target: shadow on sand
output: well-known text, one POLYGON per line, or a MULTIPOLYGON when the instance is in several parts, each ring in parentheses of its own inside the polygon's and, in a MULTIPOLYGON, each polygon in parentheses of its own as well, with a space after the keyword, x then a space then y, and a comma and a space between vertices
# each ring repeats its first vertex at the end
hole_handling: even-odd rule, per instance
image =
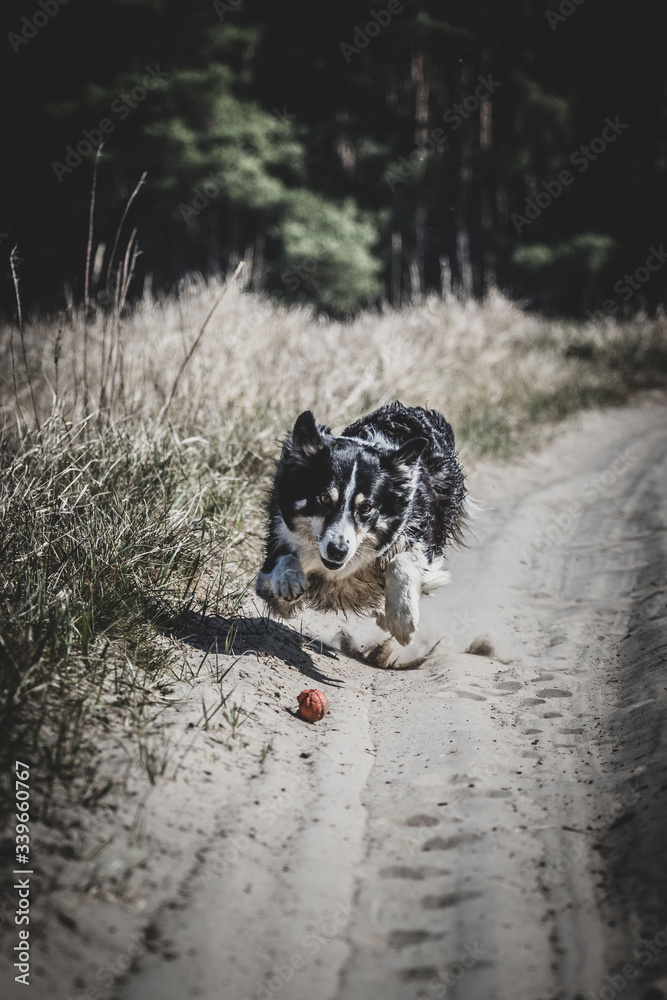
POLYGON ((344 681, 319 670, 309 653, 312 653, 338 661, 339 653, 332 645, 285 624, 266 617, 249 617, 237 616, 229 619, 213 615, 201 615, 193 613, 183 622, 175 633, 178 638, 192 647, 207 653, 241 656, 254 653, 258 656, 273 656, 299 669, 302 674, 319 683, 335 687, 341 687, 344 681))
POLYGON ((227 618, 213 615, 201 615, 193 613, 183 622, 175 634, 194 648, 207 652, 240 656, 252 653, 263 656, 274 656, 297 668, 306 676, 321 683, 337 687, 343 685, 341 680, 321 671, 312 659, 311 653, 337 660, 340 654, 372 667, 397 670, 419 669, 430 657, 438 645, 439 641, 420 656, 411 659, 403 658, 394 640, 388 637, 380 642, 363 643, 356 640, 344 629, 340 629, 330 643, 289 625, 264 616, 227 618))

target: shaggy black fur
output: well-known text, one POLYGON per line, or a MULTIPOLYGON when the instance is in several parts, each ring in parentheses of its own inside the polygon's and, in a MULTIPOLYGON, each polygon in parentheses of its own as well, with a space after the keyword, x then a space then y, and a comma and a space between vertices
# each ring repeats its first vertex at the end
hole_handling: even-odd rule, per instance
POLYGON ((425 545, 429 559, 442 552, 449 541, 462 542, 464 515, 464 501, 467 494, 464 484, 464 476, 457 459, 453 429, 441 413, 420 407, 408 408, 396 400, 348 426, 341 435, 371 441, 379 433, 397 449, 409 442, 425 441, 421 455, 421 469, 409 519, 405 526, 405 534, 411 543, 420 542, 425 545))
POLYGON ((463 473, 457 461, 453 429, 439 412, 418 407, 408 408, 396 401, 355 422, 336 437, 327 426, 317 425, 310 410, 300 415, 283 447, 269 501, 266 557, 257 581, 257 591, 279 615, 291 616, 297 599, 321 608, 367 611, 382 607, 385 567, 392 554, 419 546, 429 564, 442 554, 448 542, 460 542, 464 525, 466 492, 463 473), (339 575, 321 560, 311 526, 315 520, 321 537, 340 518, 348 484, 354 481, 354 494, 363 496, 373 507, 368 513, 363 505, 352 511, 361 541, 356 558, 339 575), (270 575, 282 556, 297 556, 308 582, 306 590, 282 600, 273 593, 270 575), (323 505, 320 497, 332 489, 336 500, 323 505))

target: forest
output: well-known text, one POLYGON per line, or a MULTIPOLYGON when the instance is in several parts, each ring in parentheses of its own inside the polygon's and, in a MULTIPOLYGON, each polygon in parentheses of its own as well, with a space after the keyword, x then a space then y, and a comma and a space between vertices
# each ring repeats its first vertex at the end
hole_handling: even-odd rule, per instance
POLYGON ((1 306, 7 319, 16 316, 15 277, 27 312, 55 314, 82 304, 104 310, 122 285, 129 299, 172 291, 187 274, 225 275, 243 259, 247 286, 284 302, 307 301, 339 319, 385 301, 398 306, 433 291, 481 298, 492 288, 542 313, 601 319, 655 311, 664 297, 667 118, 666 67, 657 5, 612 6, 599 0, 470 0, 339 1, 335 4, 226 0, 193 4, 163 0, 37 0, 5 4, 6 175, 0 212, 1 306))

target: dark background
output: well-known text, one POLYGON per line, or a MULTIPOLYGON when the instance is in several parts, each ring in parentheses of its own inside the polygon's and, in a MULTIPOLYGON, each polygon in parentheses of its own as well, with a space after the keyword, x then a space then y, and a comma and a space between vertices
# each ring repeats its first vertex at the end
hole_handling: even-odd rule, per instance
POLYGON ((99 307, 114 294, 114 276, 135 227, 138 255, 130 294, 173 289, 188 272, 221 273, 245 257, 252 287, 289 299, 306 297, 333 314, 345 314, 384 299, 397 303, 433 289, 483 295, 491 286, 546 312, 575 315, 605 308, 620 315, 658 307, 667 286, 667 267, 638 273, 634 290, 625 281, 667 237, 665 222, 667 149, 667 69, 660 4, 521 0, 406 0, 372 38, 364 25, 387 20, 387 3, 250 0, 196 3, 166 0, 47 0, 3 4, 4 183, 0 217, 0 309, 16 315, 9 256, 17 244, 24 312, 55 311, 82 301, 94 153, 75 147, 106 118, 113 125, 99 160, 92 251, 98 260, 89 298, 99 307), (569 157, 601 135, 608 117, 628 126, 584 170, 569 157), (113 260, 111 250, 123 210, 143 171, 148 177, 127 214, 113 260), (515 221, 538 194, 543 208, 528 226, 515 221), (487 99, 474 104, 478 77, 499 83, 487 99), (141 88, 149 66, 167 76, 153 89, 141 88), (557 177, 567 168, 574 181, 551 199, 557 177), (467 98, 470 115, 456 128, 455 105, 467 98), (428 149, 421 160, 404 167, 420 144, 428 149), (446 140, 432 150, 432 130, 442 129, 446 140))

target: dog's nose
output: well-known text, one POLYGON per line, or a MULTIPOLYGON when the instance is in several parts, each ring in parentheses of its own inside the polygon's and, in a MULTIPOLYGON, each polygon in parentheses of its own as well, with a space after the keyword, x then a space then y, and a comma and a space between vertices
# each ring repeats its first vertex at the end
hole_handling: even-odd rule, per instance
POLYGON ((346 556, 349 550, 349 544, 346 540, 341 540, 337 543, 329 542, 327 546, 327 555, 330 560, 334 562, 342 562, 346 556))

